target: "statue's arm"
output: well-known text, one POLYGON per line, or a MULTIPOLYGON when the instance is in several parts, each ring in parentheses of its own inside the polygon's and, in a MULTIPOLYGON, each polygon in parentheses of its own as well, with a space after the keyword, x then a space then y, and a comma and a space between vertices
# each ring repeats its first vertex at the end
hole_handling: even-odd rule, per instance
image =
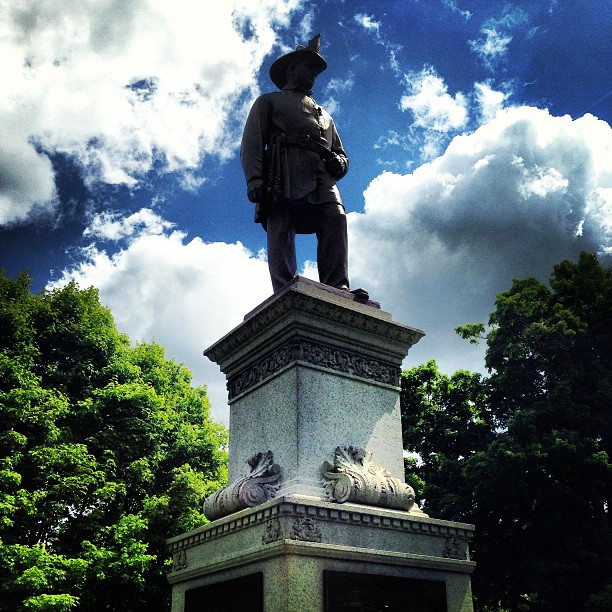
POLYGON ((335 159, 329 160, 326 164, 327 169, 334 178, 335 180, 339 180, 347 174, 349 167, 349 161, 335 126, 332 119, 331 124, 332 135, 331 142, 331 151, 336 155, 335 159))
POLYGON ((240 158, 247 185, 248 198, 252 201, 260 201, 264 191, 264 156, 265 146, 268 139, 270 107, 269 101, 265 95, 258 98, 251 109, 244 129, 240 151, 240 158))

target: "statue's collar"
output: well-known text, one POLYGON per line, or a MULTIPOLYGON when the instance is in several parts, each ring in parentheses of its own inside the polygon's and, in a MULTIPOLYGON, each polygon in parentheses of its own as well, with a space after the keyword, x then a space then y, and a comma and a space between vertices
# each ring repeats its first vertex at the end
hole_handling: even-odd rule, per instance
POLYGON ((310 97, 312 97, 313 92, 311 91, 313 90, 304 90, 298 87, 286 87, 288 86, 284 87, 282 91, 294 91, 300 93, 302 93, 310 97))

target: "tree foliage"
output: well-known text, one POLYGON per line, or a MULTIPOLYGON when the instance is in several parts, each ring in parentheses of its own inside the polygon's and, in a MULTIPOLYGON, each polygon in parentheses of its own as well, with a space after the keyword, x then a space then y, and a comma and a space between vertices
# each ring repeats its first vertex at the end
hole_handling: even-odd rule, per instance
MULTIPOLYGON (((600 611, 612 609, 612 460, 612 270, 602 268, 595 256, 583 253, 577 263, 565 261, 555 267, 548 287, 534 278, 515 280, 510 290, 498 295, 486 335, 488 378, 460 372, 450 377, 440 374, 432 363, 403 373, 402 394, 406 448, 420 454, 423 463, 408 466, 408 477, 425 481, 421 497, 432 516, 475 523, 474 558, 479 563, 474 578, 474 590, 480 609, 532 610, 557 612, 581 610, 600 611)), ((463 337, 476 340, 485 334, 484 324, 474 324, 457 329, 463 337)))
POLYGON ((433 360, 425 364, 403 372, 401 382, 401 405, 405 447, 419 455, 419 460, 409 459, 408 479, 418 495, 426 501, 427 507, 432 516, 443 517, 453 516, 457 520, 467 519, 471 512, 469 490, 463 490, 461 468, 467 458, 484 449, 494 436, 492 421, 486 405, 486 387, 480 374, 460 371, 450 376, 442 374, 433 360))
POLYGON ((202 497, 221 486, 226 476, 227 431, 209 419, 209 404, 205 388, 192 388, 190 372, 183 366, 165 358, 164 349, 155 343, 130 346, 128 339, 117 331, 110 312, 100 305, 96 289, 81 290, 73 283, 61 289, 32 294, 27 274, 13 280, 0 273, 0 582, 3 594, 0 610, 167 610, 168 600, 166 539, 207 522, 201 513, 202 497))

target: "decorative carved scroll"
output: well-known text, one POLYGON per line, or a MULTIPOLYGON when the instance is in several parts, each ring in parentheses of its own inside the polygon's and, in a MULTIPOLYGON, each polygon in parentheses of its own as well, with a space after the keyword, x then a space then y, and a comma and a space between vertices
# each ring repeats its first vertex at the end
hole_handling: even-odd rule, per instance
POLYGON ((334 462, 325 461, 322 467, 323 474, 326 480, 325 489, 329 500, 342 503, 347 501, 369 505, 409 511, 414 504, 415 498, 414 490, 408 485, 393 476, 385 469, 374 465, 372 461, 372 455, 369 451, 353 446, 344 447, 338 446, 335 451, 334 462))
POLYGON ((205 499, 203 507, 204 514, 211 521, 228 515, 248 507, 252 507, 263 503, 274 497, 280 486, 279 482, 281 475, 280 466, 273 461, 273 454, 270 450, 265 453, 257 453, 247 462, 251 469, 249 473, 235 481, 227 487, 217 491, 205 499))

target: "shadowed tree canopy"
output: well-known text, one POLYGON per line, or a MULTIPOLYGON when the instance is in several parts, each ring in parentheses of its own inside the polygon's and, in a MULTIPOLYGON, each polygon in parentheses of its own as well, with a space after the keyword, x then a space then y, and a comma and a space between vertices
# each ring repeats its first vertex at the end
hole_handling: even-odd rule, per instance
POLYGON ((13 280, 0 273, 0 583, 2 591, 0 610, 88 610, 167 610, 170 590, 165 577, 168 562, 164 539, 207 522, 201 513, 202 498, 225 482, 227 431, 210 420, 206 389, 191 387, 191 373, 183 366, 165 358, 164 349, 155 343, 133 346, 117 330, 110 312, 100 305, 96 289, 80 289, 73 283, 61 289, 32 294, 27 274, 13 280))
POLYGON ((578 262, 564 261, 555 267, 548 286, 533 278, 515 280, 510 290, 499 294, 487 329, 483 323, 459 327, 458 334, 473 341, 486 339, 488 378, 460 371, 450 377, 438 372, 433 362, 403 373, 402 400, 405 448, 419 454, 421 461, 413 460, 407 465, 407 477, 417 486, 426 509, 432 516, 475 523, 474 558, 479 564, 474 577, 474 590, 479 610, 602 611, 612 609, 612 391, 612 270, 603 268, 594 255, 582 254, 578 262))

